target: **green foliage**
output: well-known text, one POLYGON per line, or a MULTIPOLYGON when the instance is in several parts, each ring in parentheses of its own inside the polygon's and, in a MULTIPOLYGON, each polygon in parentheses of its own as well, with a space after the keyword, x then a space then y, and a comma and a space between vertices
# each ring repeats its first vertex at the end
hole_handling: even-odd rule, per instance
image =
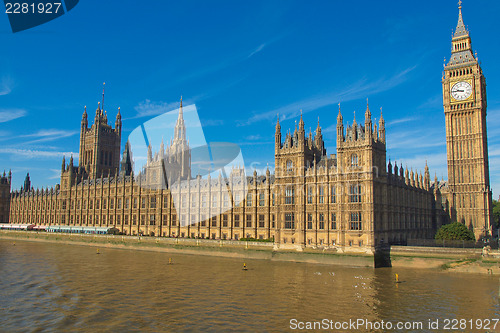
POLYGON ((444 225, 438 230, 436 234, 435 239, 440 240, 464 240, 473 241, 475 240, 474 233, 470 230, 463 224, 458 222, 455 222, 450 224, 444 225))
POLYGON ((494 222, 497 227, 500 226, 500 201, 494 200, 493 201, 493 216, 494 222))

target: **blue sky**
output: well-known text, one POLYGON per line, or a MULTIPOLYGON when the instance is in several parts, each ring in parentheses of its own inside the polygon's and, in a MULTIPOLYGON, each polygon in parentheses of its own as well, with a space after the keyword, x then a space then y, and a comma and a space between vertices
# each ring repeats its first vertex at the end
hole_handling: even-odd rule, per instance
MULTIPOLYGON (((105 108, 113 121, 119 106, 123 117, 122 147, 129 133, 137 126, 158 114, 176 108, 181 94, 187 104, 195 103, 208 142, 226 141, 241 144, 246 165, 261 169, 274 164, 274 126, 279 112, 283 131, 293 126, 302 108, 307 129, 314 129, 319 116, 328 154, 335 153, 335 127, 339 101, 345 120, 351 122, 355 110, 358 122, 362 121, 368 97, 373 116, 379 118, 379 110, 382 106, 387 126, 388 158, 423 171, 427 159, 432 175, 447 178, 445 136, 441 81, 444 57, 450 58, 451 34, 457 23, 458 11, 456 1, 381 2, 369 1, 176 1, 103 1, 85 0, 61 18, 30 30, 12 34, 6 15, 0 16, 0 35, 4 49, 0 56, 0 170, 13 170, 13 188, 20 188, 28 170, 34 187, 51 186, 58 182, 62 155, 78 154, 80 120, 83 109, 87 104, 91 121, 102 92, 102 83, 106 82, 105 108)), ((464 0, 463 15, 486 77, 488 97, 488 134, 492 185, 495 199, 500 193, 500 68, 498 58, 500 48, 494 27, 500 11, 500 2, 492 0, 464 0)))

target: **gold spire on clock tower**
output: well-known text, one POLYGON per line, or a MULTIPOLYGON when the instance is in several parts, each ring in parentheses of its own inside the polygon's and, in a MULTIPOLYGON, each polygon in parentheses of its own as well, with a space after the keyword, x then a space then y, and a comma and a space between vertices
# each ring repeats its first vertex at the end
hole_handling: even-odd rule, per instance
POLYGON ((442 81, 443 91, 443 102, 446 125, 446 135, 447 151, 449 200, 451 220, 461 222, 474 231, 477 239, 492 233, 491 225, 492 207, 488 159, 486 124, 486 85, 484 76, 480 65, 472 51, 471 40, 469 33, 463 22, 461 1, 459 1, 459 12, 457 25, 452 38, 452 45, 450 61, 445 65, 442 81))

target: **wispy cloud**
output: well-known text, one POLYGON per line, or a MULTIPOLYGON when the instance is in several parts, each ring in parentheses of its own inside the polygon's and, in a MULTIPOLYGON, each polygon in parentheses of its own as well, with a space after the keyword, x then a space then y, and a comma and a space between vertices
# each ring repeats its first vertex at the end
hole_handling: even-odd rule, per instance
POLYGON ((441 94, 438 94, 434 96, 429 98, 424 102, 420 105, 419 104, 418 109, 433 109, 437 108, 441 109, 443 106, 443 98, 441 94))
POLYGON ((396 119, 389 122, 387 122, 386 126, 388 127, 394 125, 409 122, 414 121, 418 119, 417 117, 406 117, 404 118, 396 119))
POLYGON ((491 182, 490 186, 493 192, 494 198, 498 199, 498 197, 500 189, 500 156, 496 155, 489 159, 490 173, 490 182, 491 182))
POLYGON ((261 51, 265 48, 266 44, 267 43, 264 43, 260 45, 254 50, 249 54, 247 58, 249 58, 253 56, 261 51))
POLYGON ((73 131, 54 129, 42 129, 37 132, 30 134, 22 135, 18 138, 37 138, 37 139, 25 142, 22 144, 27 144, 43 142, 52 141, 75 135, 79 133, 78 131, 73 131))
POLYGON ((255 134, 257 135, 250 135, 245 138, 245 140, 253 141, 261 139, 261 135, 259 134, 255 134))
POLYGON ((405 149, 412 148, 410 149, 424 148, 437 147, 446 145, 445 136, 439 129, 428 129, 416 130, 402 130, 398 132, 387 132, 387 145, 388 149, 405 149))
POLYGON ((137 113, 134 117, 128 118, 129 119, 147 117, 159 115, 179 108, 179 101, 173 102, 168 102, 170 103, 160 101, 156 102, 147 99, 142 101, 136 106, 134 108, 137 113))
POLYGON ((336 104, 340 101, 348 101, 357 99, 369 95, 373 95, 391 89, 407 80, 407 75, 417 67, 416 65, 402 71, 387 79, 382 79, 368 83, 366 79, 361 80, 353 84, 347 88, 341 91, 327 94, 314 96, 309 98, 294 102, 276 109, 269 111, 262 112, 254 114, 250 119, 240 122, 240 126, 249 125, 259 121, 274 119, 278 113, 281 119, 286 119, 298 115, 300 108, 305 113, 330 105, 336 104))
POLYGON ((399 167, 402 163, 404 168, 408 167, 408 168, 423 174, 425 169, 425 165, 427 162, 431 176, 431 180, 435 174, 441 179, 442 175, 446 180, 447 176, 447 157, 446 153, 435 153, 433 154, 421 154, 413 156, 407 157, 403 156, 399 158, 390 158, 394 166, 395 160, 399 167))
POLYGON ((263 142, 255 141, 248 141, 244 142, 239 142, 238 145, 243 146, 248 146, 265 145, 274 145, 274 142, 272 141, 261 141, 263 142))
POLYGON ((489 157, 500 157, 500 145, 489 145, 488 153, 489 157))
POLYGON ((44 158, 53 158, 57 157, 59 158, 63 156, 72 156, 70 155, 78 156, 78 153, 74 152, 49 151, 35 150, 27 149, 5 148, 0 148, 0 154, 9 154, 29 159, 44 158))
POLYGON ((196 79, 213 74, 226 69, 230 67, 238 65, 254 56, 256 54, 262 51, 267 47, 285 36, 285 34, 283 34, 275 37, 259 45, 259 46, 248 53, 248 50, 237 54, 232 55, 228 55, 218 62, 210 64, 204 67, 195 69, 191 72, 178 79, 175 81, 171 81, 171 85, 172 84, 178 85, 180 83, 196 79))
POLYGON ((18 136, 21 137, 43 137, 58 136, 72 134, 74 133, 74 131, 70 131, 55 129, 42 129, 34 133, 18 136))
POLYGON ((10 93, 12 90, 12 81, 10 77, 3 77, 0 84, 0 96, 6 95, 10 93))
POLYGON ((500 109, 491 109, 493 110, 488 110, 487 120, 488 132, 488 138, 490 142, 498 141, 498 138, 500 138, 500 109))
POLYGON ((47 178, 49 179, 60 179, 61 175, 61 170, 59 169, 49 169, 49 171, 53 174, 47 178))
POLYGON ((224 121, 220 119, 208 119, 206 120, 201 120, 201 123, 203 127, 218 126, 222 126, 224 123, 224 121))
POLYGON ((26 116, 27 112, 23 109, 20 109, 14 108, 12 109, 0 109, 0 123, 7 122, 16 119, 26 116))

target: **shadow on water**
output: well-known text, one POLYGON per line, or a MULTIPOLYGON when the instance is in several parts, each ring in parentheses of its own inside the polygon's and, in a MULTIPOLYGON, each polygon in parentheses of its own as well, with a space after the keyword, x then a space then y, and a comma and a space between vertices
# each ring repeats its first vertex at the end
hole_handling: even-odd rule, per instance
POLYGON ((376 248, 374 256, 374 266, 375 268, 388 267, 392 267, 390 251, 391 250, 390 245, 383 245, 385 246, 380 246, 376 248))

